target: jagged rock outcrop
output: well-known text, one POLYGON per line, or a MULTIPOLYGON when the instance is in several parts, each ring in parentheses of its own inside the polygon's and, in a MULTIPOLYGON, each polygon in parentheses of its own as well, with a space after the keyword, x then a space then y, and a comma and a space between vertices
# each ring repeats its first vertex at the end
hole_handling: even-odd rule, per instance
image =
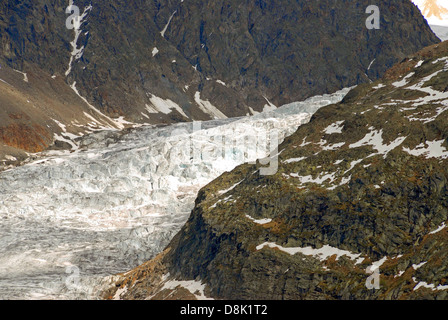
POLYGON ((339 103, 318 110, 308 124, 302 126, 279 146, 278 170, 272 175, 260 175, 260 165, 242 165, 201 189, 188 222, 159 256, 142 266, 119 276, 112 287, 102 293, 102 298, 143 299, 203 298, 228 299, 448 299, 448 231, 447 227, 448 168, 448 42, 424 48, 387 71, 382 80, 356 87, 339 103), (374 269, 379 269, 379 288, 370 289, 365 284, 374 269))

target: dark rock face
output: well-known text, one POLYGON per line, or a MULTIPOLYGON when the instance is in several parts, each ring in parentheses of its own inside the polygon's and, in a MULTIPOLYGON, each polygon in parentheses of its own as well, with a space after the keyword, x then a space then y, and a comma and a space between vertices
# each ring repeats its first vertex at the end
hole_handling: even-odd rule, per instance
POLYGON ((115 288, 103 295, 108 298, 119 287, 126 288, 123 299, 162 298, 167 295, 164 284, 167 279, 196 280, 206 284, 205 295, 220 299, 447 299, 448 231, 447 226, 448 172, 448 94, 445 87, 448 80, 448 42, 426 48, 389 70, 381 81, 359 86, 350 92, 341 103, 320 109, 308 124, 301 127, 280 146, 279 170, 274 175, 262 176, 259 172, 260 165, 243 165, 215 180, 200 191, 190 219, 162 254, 148 264, 119 277, 115 288), (380 269, 379 289, 371 290, 365 284, 370 274, 366 269, 374 265, 380 269), (141 274, 152 267, 151 277, 141 274))
POLYGON ((99 1, 75 0, 74 3, 84 14, 75 48, 84 48, 81 55, 74 57, 69 69, 75 31, 66 28, 68 0, 24 0, 1 2, 0 7, 0 55, 7 65, 26 72, 29 64, 36 65, 47 73, 61 75, 71 86, 75 81, 78 91, 94 106, 114 117, 124 115, 127 120, 153 123, 203 120, 223 116, 204 107, 204 101, 209 101, 227 117, 250 114, 250 108, 260 112, 268 102, 279 105, 376 79, 384 74, 386 69, 409 54, 438 41, 415 6, 409 1, 381 1, 381 30, 368 30, 364 24, 368 16, 365 11, 370 1, 335 1, 331 0, 305 1, 243 1, 223 0, 201 1, 152 1, 130 0, 99 1), (182 111, 148 113, 147 105, 152 109, 155 97, 172 100, 182 111))

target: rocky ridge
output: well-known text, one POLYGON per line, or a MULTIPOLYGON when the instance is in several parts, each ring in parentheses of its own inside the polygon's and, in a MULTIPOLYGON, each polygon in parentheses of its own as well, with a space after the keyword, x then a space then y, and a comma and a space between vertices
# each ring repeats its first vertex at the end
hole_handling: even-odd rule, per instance
POLYGON ((387 71, 382 80, 356 87, 339 103, 318 110, 308 124, 302 126, 280 145, 278 158, 279 168, 274 175, 260 175, 261 165, 242 165, 218 178, 200 191, 193 211, 187 223, 161 254, 147 263, 115 278, 111 287, 101 293, 103 298, 142 299, 448 299, 447 213, 448 109, 448 41, 424 49, 408 57, 387 71), (379 289, 368 289, 366 282, 375 269, 379 271, 379 289))

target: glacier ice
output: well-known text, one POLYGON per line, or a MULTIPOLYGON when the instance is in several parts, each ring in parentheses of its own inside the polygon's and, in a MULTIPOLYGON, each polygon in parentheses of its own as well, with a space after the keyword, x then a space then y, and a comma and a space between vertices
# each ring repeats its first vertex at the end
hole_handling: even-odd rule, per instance
POLYGON ((0 173, 0 299, 95 299, 95 288, 109 275, 127 271, 152 258, 165 247, 186 221, 193 207, 198 190, 224 172, 231 170, 240 164, 268 156, 269 132, 277 130, 280 141, 297 130, 298 126, 309 121, 313 113, 322 106, 340 101, 350 89, 345 89, 332 95, 325 95, 294 103, 250 117, 216 120, 199 123, 185 123, 162 126, 142 126, 129 131, 107 130, 86 135, 73 152, 43 152, 38 159, 21 166, 0 173))

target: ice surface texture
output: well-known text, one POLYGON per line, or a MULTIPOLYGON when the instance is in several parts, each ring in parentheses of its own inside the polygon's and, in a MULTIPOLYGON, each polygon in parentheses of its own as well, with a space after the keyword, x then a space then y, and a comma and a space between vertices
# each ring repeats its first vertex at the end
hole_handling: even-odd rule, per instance
POLYGON ((127 134, 117 131, 106 131, 93 134, 85 139, 75 153, 54 152, 45 154, 40 160, 0 173, 0 299, 60 299, 95 298, 93 288, 106 276, 128 270, 150 259, 164 248, 186 221, 193 207, 198 190, 216 177, 242 163, 266 157, 270 150, 266 148, 270 130, 278 130, 279 142, 309 120, 312 114, 322 106, 340 101, 349 89, 345 89, 332 95, 320 96, 251 117, 210 121, 201 123, 185 123, 166 126, 149 126, 138 128, 127 134))

